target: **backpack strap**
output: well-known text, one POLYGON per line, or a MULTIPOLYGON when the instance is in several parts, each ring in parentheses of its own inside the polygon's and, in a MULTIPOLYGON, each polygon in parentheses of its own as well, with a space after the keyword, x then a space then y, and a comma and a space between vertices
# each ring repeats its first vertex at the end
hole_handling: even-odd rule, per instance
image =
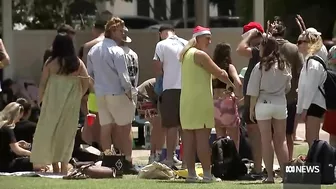
MULTIPOLYGON (((323 67, 326 72, 327 70, 327 68, 323 59, 318 56, 314 55, 315 56, 311 56, 307 59, 307 63, 305 64, 307 64, 306 68, 308 65, 308 63, 310 59, 312 59, 318 61, 323 67)), ((325 94, 322 90, 320 86, 318 86, 319 91, 321 92, 325 99, 326 94, 325 96, 325 94)))
POLYGON ((315 55, 311 56, 307 59, 307 64, 309 60, 312 59, 317 61, 322 64, 323 68, 324 66, 325 71, 327 71, 327 69, 326 65, 324 61, 321 57, 315 55))

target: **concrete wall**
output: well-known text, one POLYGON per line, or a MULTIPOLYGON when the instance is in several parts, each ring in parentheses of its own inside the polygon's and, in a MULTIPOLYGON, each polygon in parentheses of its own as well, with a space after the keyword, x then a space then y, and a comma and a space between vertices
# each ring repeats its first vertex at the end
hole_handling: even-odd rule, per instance
MULTIPOLYGON (((34 80, 38 82, 41 74, 42 62, 44 52, 51 44, 56 33, 55 31, 44 31, 40 30, 38 31, 14 31, 13 36, 14 34, 13 56, 14 56, 12 65, 14 72, 14 79, 25 78, 34 80)), ((153 77, 152 66, 152 59, 154 54, 155 46, 158 40, 158 35, 155 31, 139 30, 133 30, 129 32, 129 34, 133 41, 129 46, 139 55, 140 73, 140 82, 152 77, 153 77)), ((215 45, 220 42, 226 42, 231 44, 232 48, 232 54, 233 62, 236 66, 238 71, 247 64, 247 59, 241 57, 236 54, 235 50, 241 38, 242 28, 226 28, 224 29, 213 29, 212 43, 209 50, 210 55, 212 55, 215 45)), ((78 32, 74 41, 77 51, 81 45, 92 38, 90 31, 85 31, 81 32, 78 32)), ((182 29, 175 31, 179 36, 189 40, 192 33, 191 29, 182 29)))

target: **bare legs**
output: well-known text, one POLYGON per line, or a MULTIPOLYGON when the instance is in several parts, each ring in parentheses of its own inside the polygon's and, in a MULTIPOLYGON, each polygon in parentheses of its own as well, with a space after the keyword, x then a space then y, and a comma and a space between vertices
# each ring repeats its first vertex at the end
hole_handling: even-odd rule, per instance
POLYGON ((183 130, 183 142, 184 156, 185 158, 188 171, 188 176, 189 178, 193 178, 197 177, 195 169, 195 158, 196 152, 201 162, 203 170, 204 176, 210 179, 212 178, 211 171, 211 162, 209 140, 211 129, 209 129, 203 128, 205 129, 191 130, 183 130))
POLYGON ((261 144, 261 135, 259 129, 258 124, 248 124, 247 126, 247 130, 252 150, 253 159, 254 163, 254 171, 257 173, 261 173, 262 171, 262 148, 260 148, 261 144))
MULTIPOLYGON (((109 124, 105 125, 102 125, 101 128, 100 137, 101 135, 100 141, 101 139, 101 144, 103 152, 107 150, 109 150, 111 149, 112 141, 112 137, 111 137, 113 129, 114 130, 116 130, 116 125, 114 124, 109 124)), ((115 140, 118 141, 118 139, 115 140)), ((113 138, 115 138, 114 136, 113 138)))
POLYGON ((306 123, 305 121, 306 131, 306 139, 309 146, 310 147, 313 143, 314 140, 318 140, 319 138, 319 133, 321 125, 321 118, 319 118, 311 116, 307 116, 306 123))
POLYGON ((289 162, 289 154, 286 142, 286 129, 285 124, 286 126, 286 120, 279 120, 273 119, 272 122, 273 127, 274 131, 273 138, 274 148, 277 158, 278 159, 281 171, 281 175, 283 178, 284 174, 284 170, 285 164, 289 162))
POLYGON ((67 175, 68 171, 68 162, 61 162, 61 166, 60 168, 58 163, 54 163, 52 164, 53 172, 53 173, 57 174, 61 173, 63 175, 67 175))
POLYGON ((274 180, 273 175, 273 166, 274 154, 274 150, 272 144, 272 124, 271 120, 258 120, 258 124, 260 131, 261 136, 262 158, 264 161, 266 169, 268 175, 267 179, 268 181, 272 181, 274 180))
POLYGON ((273 119, 271 120, 258 120, 258 124, 260 131, 261 135, 262 147, 262 157, 264 161, 267 173, 268 174, 267 181, 274 181, 273 172, 274 150, 276 154, 280 165, 281 171, 282 176, 283 174, 284 166, 288 161, 289 160, 288 155, 288 151, 286 143, 286 119, 280 120, 273 119), (272 138, 272 136, 272 127, 273 125, 274 133, 272 138), (274 148, 273 150, 272 139, 273 138, 274 148))
MULTIPOLYGON (((212 178, 211 169, 211 154, 209 142, 210 132, 211 134, 211 129, 207 129, 206 128, 202 129, 199 129, 194 131, 195 135, 196 143, 197 154, 199 159, 200 159, 202 165, 204 177, 205 178, 211 179, 212 178)), ((188 165, 188 161, 187 159, 187 163, 188 165)))
POLYGON ((186 164, 188 171, 188 176, 189 178, 193 178, 197 177, 195 169, 195 163, 196 147, 196 137, 194 131, 195 130, 183 130, 183 149, 184 159, 186 160, 186 164))
POLYGON ((119 126, 117 126, 117 132, 118 136, 116 139, 118 145, 117 146, 121 152, 121 153, 125 155, 125 159, 130 162, 132 162, 132 141, 133 139, 131 129, 131 124, 127 124, 129 125, 119 126))
POLYGON ((151 143, 151 147, 150 151, 151 155, 155 155, 156 153, 160 152, 164 144, 165 140, 165 134, 164 130, 161 125, 161 117, 159 116, 155 116, 157 117, 150 118, 147 120, 151 123, 152 127, 150 142, 151 143))
POLYGON ((286 134, 286 138, 288 151, 289 161, 293 159, 294 143, 296 135, 296 131, 298 124, 298 117, 296 114, 295 117, 294 126, 292 134, 286 134))
POLYGON ((166 140, 167 148, 167 162, 166 162, 168 166, 172 166, 173 165, 173 161, 174 153, 176 149, 178 133, 178 130, 180 126, 175 126, 177 127, 168 127, 167 130, 166 140))
POLYGON ((294 143, 295 135, 293 134, 286 134, 286 138, 288 153, 289 161, 293 159, 294 143))

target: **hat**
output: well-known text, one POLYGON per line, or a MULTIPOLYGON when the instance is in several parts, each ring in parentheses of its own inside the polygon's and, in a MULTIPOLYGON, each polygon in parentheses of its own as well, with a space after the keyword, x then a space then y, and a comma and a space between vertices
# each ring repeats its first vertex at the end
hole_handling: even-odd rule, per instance
POLYGON ((167 30, 174 31, 174 27, 172 25, 168 24, 162 24, 159 29, 159 33, 160 32, 167 30))
POLYGON ((311 28, 307 28, 305 32, 315 35, 316 35, 320 36, 322 33, 317 31, 315 28, 309 27, 311 28))
POLYGON ((264 33, 264 30, 260 23, 256 22, 251 22, 246 25, 244 25, 243 29, 243 33, 245 33, 253 29, 257 29, 259 32, 264 33))
POLYGON ((74 28, 69 25, 65 24, 63 24, 58 28, 57 33, 63 33, 70 34, 74 34, 76 33, 74 29, 74 28))
POLYGON ((123 41, 126 43, 131 43, 132 41, 132 39, 127 35, 128 31, 128 29, 125 25, 123 29, 125 34, 123 41))
POLYGON ((247 67, 246 67, 242 68, 242 69, 239 74, 240 79, 241 78, 244 78, 245 74, 247 70, 247 67))
POLYGON ((210 28, 206 28, 201 26, 196 26, 193 30, 193 38, 198 36, 205 35, 211 35, 211 33, 210 28))

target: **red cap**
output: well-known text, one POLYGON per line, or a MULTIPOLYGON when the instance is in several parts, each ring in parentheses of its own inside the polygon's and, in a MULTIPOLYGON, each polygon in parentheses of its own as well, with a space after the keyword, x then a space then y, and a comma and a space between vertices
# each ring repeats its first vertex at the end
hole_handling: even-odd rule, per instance
POLYGON ((251 30, 251 29, 255 29, 254 28, 258 30, 259 32, 264 33, 264 30, 260 23, 256 22, 251 22, 246 25, 244 25, 243 29, 243 33, 245 33, 251 30))
POLYGON ((193 30, 193 37, 196 37, 202 35, 211 35, 210 28, 208 28, 200 26, 196 26, 193 30))

